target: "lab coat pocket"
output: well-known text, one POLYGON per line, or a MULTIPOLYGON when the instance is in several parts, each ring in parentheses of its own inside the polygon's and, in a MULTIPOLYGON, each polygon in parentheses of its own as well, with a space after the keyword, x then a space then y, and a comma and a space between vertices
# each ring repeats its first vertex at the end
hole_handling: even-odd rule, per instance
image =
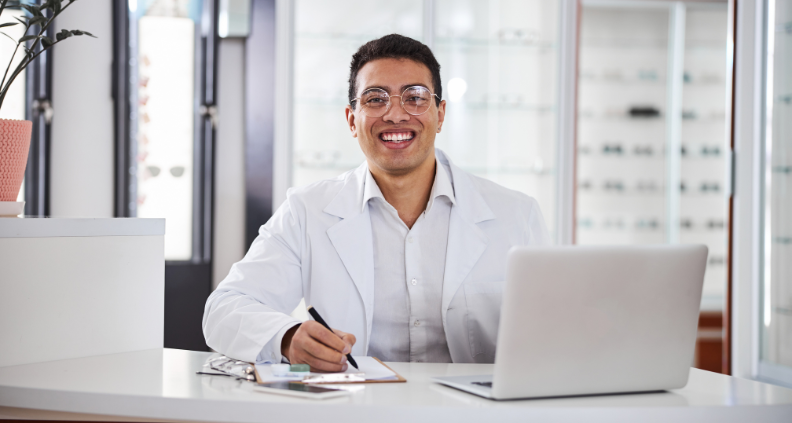
POLYGON ((502 294, 505 281, 494 281, 492 282, 467 282, 463 283, 467 307, 468 320, 469 340, 474 361, 480 363, 494 363, 495 353, 502 300, 502 294))

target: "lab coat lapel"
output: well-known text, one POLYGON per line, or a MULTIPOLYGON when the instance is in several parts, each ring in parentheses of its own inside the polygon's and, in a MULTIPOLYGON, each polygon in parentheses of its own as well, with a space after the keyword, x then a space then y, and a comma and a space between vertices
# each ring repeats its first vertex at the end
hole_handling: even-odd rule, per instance
POLYGON ((363 207, 363 187, 368 167, 364 164, 351 174, 342 189, 325 209, 326 213, 340 217, 343 219, 329 228, 326 233, 354 283, 363 302, 366 322, 366 338, 363 343, 367 352, 373 320, 373 285, 374 275, 373 242, 370 217, 368 207, 363 207))
POLYGON ((488 244, 488 239, 484 232, 477 224, 481 222, 494 219, 494 214, 474 185, 468 174, 457 167, 447 159, 442 151, 438 150, 438 159, 442 162, 449 164, 451 170, 456 204, 452 208, 449 223, 449 230, 442 298, 442 311, 444 324, 449 305, 463 282, 486 249, 488 244))

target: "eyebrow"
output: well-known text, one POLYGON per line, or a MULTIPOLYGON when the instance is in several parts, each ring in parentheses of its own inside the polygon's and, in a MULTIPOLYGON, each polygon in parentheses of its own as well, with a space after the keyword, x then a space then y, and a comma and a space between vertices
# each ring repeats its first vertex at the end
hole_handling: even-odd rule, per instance
MULTIPOLYGON (((423 87, 431 91, 425 84, 421 83, 409 83, 411 84, 406 84, 401 86, 399 92, 404 92, 407 88, 417 86, 423 87)), ((365 92, 371 89, 381 89, 389 93, 390 93, 387 87, 381 86, 369 86, 364 89, 363 92, 365 92)))

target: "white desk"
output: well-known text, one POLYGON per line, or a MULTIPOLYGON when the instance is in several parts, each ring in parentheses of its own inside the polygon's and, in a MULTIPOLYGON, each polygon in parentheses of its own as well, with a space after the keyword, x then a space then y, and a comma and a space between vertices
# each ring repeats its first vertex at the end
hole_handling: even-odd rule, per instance
POLYGON ((195 375, 210 353, 165 349, 149 350, 0 368, 0 414, 9 407, 121 416, 131 418, 206 421, 273 422, 442 422, 578 421, 599 422, 792 422, 792 390, 752 381, 729 377, 695 369, 691 371, 689 383, 684 389, 660 393, 496 402, 477 397, 430 382, 431 376, 491 373, 492 365, 463 364, 387 363, 409 381, 399 384, 373 384, 347 398, 318 401, 252 392, 250 383, 222 377, 195 375))

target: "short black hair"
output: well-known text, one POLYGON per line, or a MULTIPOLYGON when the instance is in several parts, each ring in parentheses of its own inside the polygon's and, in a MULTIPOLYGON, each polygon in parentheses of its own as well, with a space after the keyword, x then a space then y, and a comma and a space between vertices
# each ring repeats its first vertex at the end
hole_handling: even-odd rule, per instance
POLYGON ((414 39, 397 34, 391 34, 368 42, 360 47, 357 52, 353 55, 350 67, 349 86, 348 96, 350 105, 355 108, 354 100, 357 92, 357 83, 356 79, 359 71, 365 64, 372 61, 385 58, 408 59, 425 65, 431 73, 434 92, 437 96, 436 103, 439 107, 442 96, 442 88, 440 74, 440 66, 429 47, 414 39))

